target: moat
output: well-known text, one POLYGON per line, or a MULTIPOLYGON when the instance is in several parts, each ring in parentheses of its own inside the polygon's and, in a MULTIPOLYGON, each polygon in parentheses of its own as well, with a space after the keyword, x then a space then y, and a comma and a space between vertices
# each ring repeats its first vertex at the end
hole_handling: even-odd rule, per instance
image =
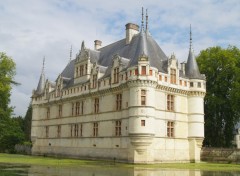
POLYGON ((219 176, 236 176, 240 175, 240 171, 209 171, 196 169, 196 170, 183 169, 179 169, 149 168, 142 168, 137 167, 131 168, 121 167, 112 165, 102 166, 90 165, 75 167, 68 166, 70 167, 50 166, 52 167, 44 166, 34 166, 6 164, 0 164, 0 176, 57 176, 163 176, 219 176))

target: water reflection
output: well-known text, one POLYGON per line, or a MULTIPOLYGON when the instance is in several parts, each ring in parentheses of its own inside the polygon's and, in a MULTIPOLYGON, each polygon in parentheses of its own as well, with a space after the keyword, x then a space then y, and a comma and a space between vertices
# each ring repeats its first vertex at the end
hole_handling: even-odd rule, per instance
POLYGON ((4 164, 6 165, 0 164, 0 176, 20 176, 18 175, 26 176, 236 176, 240 175, 240 172, 227 172, 213 171, 191 170, 179 170, 151 168, 126 168, 110 166, 90 166, 92 165, 87 166, 73 167, 72 168, 66 167, 63 168, 59 167, 51 167, 35 166, 31 166, 25 167, 27 166, 14 165, 4 164))

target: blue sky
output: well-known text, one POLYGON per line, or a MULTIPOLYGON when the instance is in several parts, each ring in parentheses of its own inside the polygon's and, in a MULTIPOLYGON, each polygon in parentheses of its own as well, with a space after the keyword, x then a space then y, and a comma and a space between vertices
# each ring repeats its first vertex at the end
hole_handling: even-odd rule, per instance
POLYGON ((73 46, 73 56, 75 56, 81 47, 81 42, 84 40, 87 47, 93 49, 94 43, 93 41, 97 39, 102 40, 104 46, 121 39, 125 37, 125 24, 131 22, 140 25, 141 21, 141 7, 148 8, 149 20, 149 28, 150 32, 167 56, 174 52, 179 61, 186 61, 187 59, 189 44, 189 26, 192 25, 193 39, 193 45, 196 56, 202 50, 212 46, 219 45, 225 47, 229 45, 234 45, 240 48, 240 0, 183 0, 179 1, 173 0, 150 0, 146 1, 140 0, 123 0, 119 1, 103 0, 28 0, 6 0, 0 2, 0 51, 5 52, 14 59, 17 65, 17 74, 15 80, 22 84, 12 89, 11 105, 15 107, 15 115, 25 115, 26 111, 31 99, 32 90, 36 88, 41 70, 44 55, 46 59, 45 73, 47 78, 54 81, 61 72, 69 60, 70 47, 73 46))

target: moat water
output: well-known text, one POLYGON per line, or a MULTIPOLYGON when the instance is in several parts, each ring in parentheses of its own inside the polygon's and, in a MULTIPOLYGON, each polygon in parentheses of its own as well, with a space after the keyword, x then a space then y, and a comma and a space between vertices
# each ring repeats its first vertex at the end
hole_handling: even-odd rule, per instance
POLYGON ((130 168, 114 166, 108 166, 104 167, 100 166, 91 166, 91 165, 75 167, 62 167, 64 168, 58 167, 36 166, 26 166, 20 165, 4 164, 0 164, 0 176, 240 176, 240 172, 235 172, 227 171, 229 172, 219 171, 214 171, 192 170, 173 169, 153 168, 130 168))

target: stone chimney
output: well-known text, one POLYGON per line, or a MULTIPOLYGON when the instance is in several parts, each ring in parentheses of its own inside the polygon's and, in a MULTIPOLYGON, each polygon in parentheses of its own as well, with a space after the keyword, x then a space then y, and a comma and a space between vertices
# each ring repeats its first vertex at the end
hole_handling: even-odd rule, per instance
POLYGON ((185 68, 186 64, 187 63, 183 62, 181 64, 181 69, 183 73, 184 76, 185 74, 185 68))
POLYGON ((126 44, 129 44, 130 43, 132 39, 135 34, 139 33, 139 26, 135 24, 131 23, 129 23, 125 25, 126 27, 126 44))
POLYGON ((97 50, 101 48, 102 41, 98 40, 95 40, 94 43, 95 45, 94 46, 95 50, 97 50))

